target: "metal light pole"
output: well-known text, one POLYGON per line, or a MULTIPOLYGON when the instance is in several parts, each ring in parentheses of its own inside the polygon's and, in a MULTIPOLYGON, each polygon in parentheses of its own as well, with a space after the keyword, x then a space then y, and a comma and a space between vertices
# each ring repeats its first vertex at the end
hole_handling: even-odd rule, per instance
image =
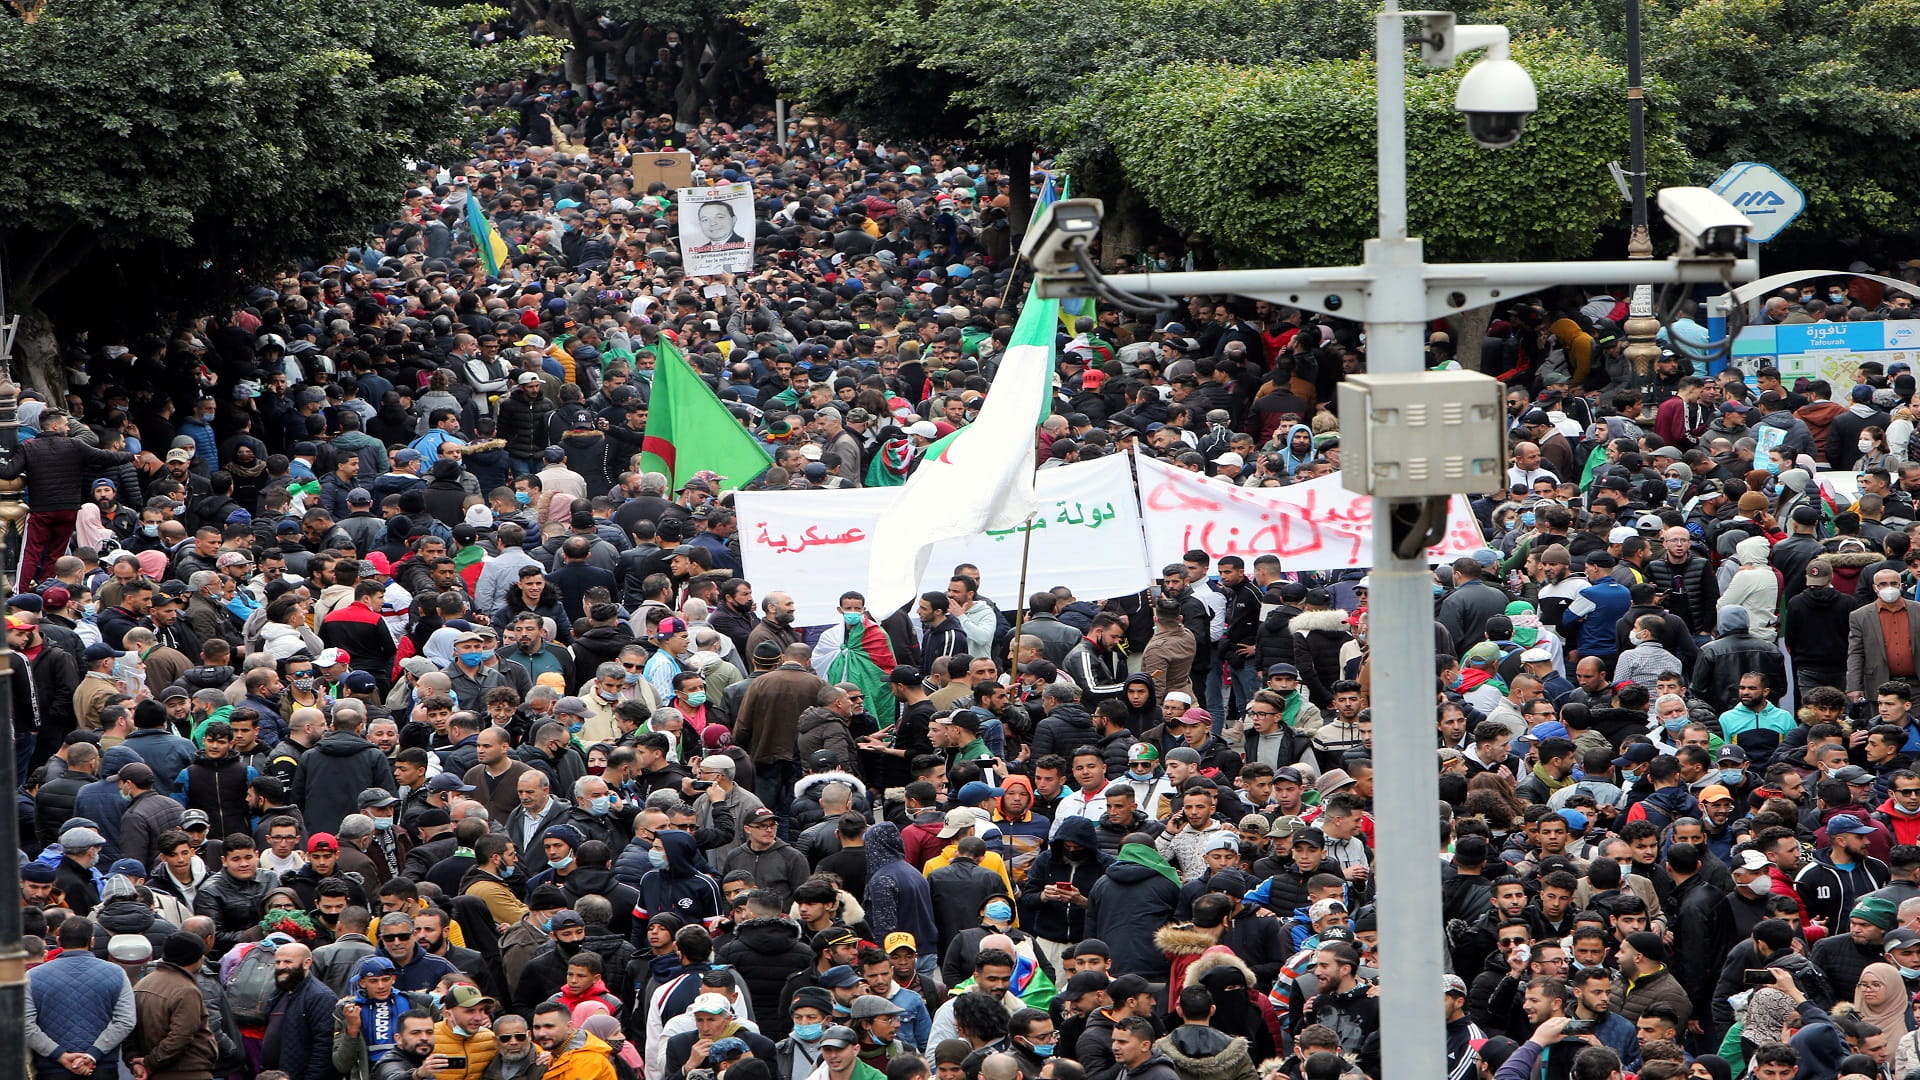
POLYGON ((1374 545, 1368 624, 1372 713, 1385 736, 1374 741, 1377 893, 1382 954, 1381 1013, 1390 1026, 1381 1039, 1383 1076, 1428 1075, 1445 1054, 1440 873, 1437 846, 1438 783, 1432 729, 1436 699, 1431 578, 1425 550, 1439 538, 1451 494, 1486 491, 1505 470, 1499 383, 1476 372, 1423 372, 1424 328, 1427 321, 1562 284, 1592 284, 1635 280, 1668 283, 1752 280, 1756 264, 1726 256, 1595 262, 1426 263, 1420 238, 1408 236, 1405 91, 1406 19, 1424 19, 1423 51, 1430 66, 1449 66, 1457 49, 1489 48, 1489 60, 1506 61, 1505 27, 1454 27, 1451 12, 1404 12, 1388 0, 1376 20, 1379 236, 1365 243, 1363 263, 1357 266, 1102 275, 1085 251, 1104 209, 1096 200, 1061 200, 1048 208, 1036 227, 1036 285, 1042 298, 1096 297, 1121 306, 1157 310, 1163 297, 1227 293, 1363 322, 1367 328, 1368 374, 1342 384, 1342 428, 1352 432, 1353 465, 1341 474, 1348 490, 1373 494, 1374 545))
MULTIPOLYGON (((1627 178, 1632 213, 1627 255, 1630 260, 1652 260, 1653 254, 1649 226, 1646 185, 1645 104, 1642 83, 1641 0, 1626 0, 1625 9, 1629 134, 1629 159, 1627 178)), ((1644 284, 1633 287, 1628 317, 1622 328, 1629 340, 1623 352, 1634 370, 1636 384, 1648 380, 1661 351, 1655 338, 1661 326, 1653 311, 1653 286, 1644 284)))

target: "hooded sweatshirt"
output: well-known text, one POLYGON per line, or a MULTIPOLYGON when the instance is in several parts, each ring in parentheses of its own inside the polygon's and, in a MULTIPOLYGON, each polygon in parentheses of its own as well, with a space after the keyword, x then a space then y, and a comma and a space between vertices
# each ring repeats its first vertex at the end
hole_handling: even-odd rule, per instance
POLYGON ((656 834, 658 849, 664 852, 667 864, 664 868, 656 867, 642 876, 638 886, 643 906, 648 915, 670 912, 690 922, 717 916, 724 912, 723 898, 717 883, 697 868, 698 850, 692 836, 684 832, 667 831, 656 834))
POLYGON ((1184 1024, 1155 1043, 1155 1048, 1168 1057, 1181 1080, 1251 1080, 1256 1074, 1246 1038, 1229 1035, 1212 1027, 1184 1024))
POLYGON ((898 930, 913 934, 916 941, 937 941, 938 937, 926 878, 907 861, 899 830, 893 824, 884 822, 868 828, 864 836, 869 878, 862 901, 867 911, 868 924, 876 938, 883 939, 898 930))

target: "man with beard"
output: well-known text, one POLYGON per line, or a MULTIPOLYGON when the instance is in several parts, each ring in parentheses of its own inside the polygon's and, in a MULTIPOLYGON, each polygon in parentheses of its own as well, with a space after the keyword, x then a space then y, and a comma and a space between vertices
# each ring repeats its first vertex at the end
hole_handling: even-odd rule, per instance
MULTIPOLYGON (((448 1056, 434 1052, 434 1021, 430 1012, 423 1009, 414 1009, 401 1016, 398 1037, 392 1050, 373 1066, 370 1080, 424 1080, 447 1067, 448 1056)), ((531 1047, 522 1029, 520 1043, 525 1049, 522 1056, 531 1058, 531 1047)), ((526 1022, 517 1017, 503 1017, 501 1023, 510 1020, 517 1022, 523 1030, 526 1022)), ((523 1071, 505 1075, 518 1077, 523 1071)))
MULTIPOLYGON (((611 1060, 611 1049, 605 1042, 583 1030, 575 1031, 568 1009, 556 1002, 543 1002, 534 1011, 532 1031, 535 1044, 552 1057, 545 1069, 546 1075, 567 1080, 614 1080, 615 1074, 611 1060)), ((764 1060, 772 1060, 773 1054, 767 1053, 764 1060)))
MULTIPOLYGON (((528 1020, 514 1013, 503 1013, 493 1021, 493 1030, 498 1046, 498 1052, 489 1070, 489 1075, 497 1073, 501 1080, 521 1080, 545 1068, 539 1062, 539 1055, 533 1042, 528 1020)), ((375 1080, 390 1080, 376 1074, 375 1080)))
POLYGON ((312 973, 311 951, 305 944, 291 943, 279 946, 274 953, 276 993, 269 1006, 268 1020, 262 1046, 262 1068, 283 1070, 291 1080, 325 1080, 334 1075, 331 1059, 335 998, 331 990, 312 973))

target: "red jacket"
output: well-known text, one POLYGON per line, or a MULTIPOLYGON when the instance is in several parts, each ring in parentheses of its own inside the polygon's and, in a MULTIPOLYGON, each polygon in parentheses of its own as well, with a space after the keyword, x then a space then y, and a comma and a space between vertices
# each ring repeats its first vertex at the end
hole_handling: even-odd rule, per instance
POLYGON ((1890 797, 1881 804, 1871 816, 1872 823, 1892 832, 1896 844, 1920 844, 1920 815, 1904 815, 1898 812, 1894 800, 1890 797))

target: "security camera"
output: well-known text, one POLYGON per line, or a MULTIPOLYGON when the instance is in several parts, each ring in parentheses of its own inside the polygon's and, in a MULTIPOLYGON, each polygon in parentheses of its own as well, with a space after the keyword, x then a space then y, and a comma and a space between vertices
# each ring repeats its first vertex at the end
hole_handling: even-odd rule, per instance
POLYGON ((1683 257, 1737 256, 1742 253, 1751 227, 1750 219, 1722 196, 1705 187, 1672 187, 1658 191, 1658 204, 1667 223, 1676 232, 1679 242, 1679 254, 1683 257))
POLYGON ((1525 69, 1505 56, 1506 48, 1502 43, 1496 56, 1494 48, 1463 77, 1457 88, 1455 106, 1466 118, 1469 134, 1480 146, 1491 148, 1509 147, 1520 139, 1527 117, 1538 110, 1536 87, 1525 69))
POLYGON ((1051 204, 1030 227, 1023 240, 1020 253, 1038 275, 1064 275, 1079 273, 1077 254, 1089 245, 1099 232, 1104 211, 1103 202, 1097 199, 1066 199, 1051 204))

